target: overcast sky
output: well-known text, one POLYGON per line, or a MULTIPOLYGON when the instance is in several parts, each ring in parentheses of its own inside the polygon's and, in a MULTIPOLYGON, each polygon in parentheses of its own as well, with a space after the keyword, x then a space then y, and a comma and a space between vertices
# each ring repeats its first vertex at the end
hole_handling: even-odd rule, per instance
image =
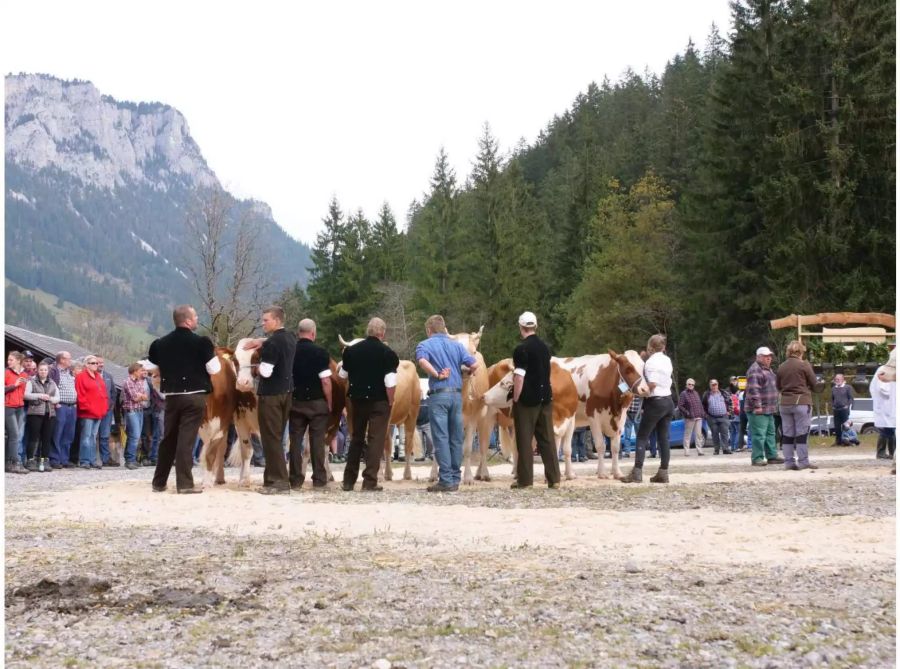
POLYGON ((101 92, 121 100, 162 102, 180 109, 211 168, 232 193, 268 202, 278 223, 299 240, 313 242, 332 195, 336 195, 345 211, 361 208, 372 218, 386 200, 402 225, 410 202, 425 193, 439 148, 444 145, 460 183, 469 174, 483 124, 487 121, 506 152, 522 138, 531 143, 554 115, 564 112, 591 81, 614 80, 628 67, 660 73, 668 60, 683 50, 690 37, 701 49, 714 21, 725 36, 729 28, 728 0, 669 0, 517 2, 331 2, 327 3, 243 2, 202 2, 158 0, 147 3, 42 0, 4 4, 0 55, 4 72, 41 72, 67 79, 91 80, 101 92))

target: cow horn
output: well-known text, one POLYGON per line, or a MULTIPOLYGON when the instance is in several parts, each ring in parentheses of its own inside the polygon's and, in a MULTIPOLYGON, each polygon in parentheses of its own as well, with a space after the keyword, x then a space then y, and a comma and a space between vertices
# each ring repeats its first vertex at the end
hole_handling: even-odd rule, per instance
POLYGON ((342 335, 339 334, 339 341, 342 346, 346 348, 347 347, 349 346, 349 343, 344 340, 342 336, 342 335))
POLYGON ((611 357, 611 358, 616 359, 619 357, 619 354, 612 349, 610 349, 612 348, 608 349, 608 352, 611 357))

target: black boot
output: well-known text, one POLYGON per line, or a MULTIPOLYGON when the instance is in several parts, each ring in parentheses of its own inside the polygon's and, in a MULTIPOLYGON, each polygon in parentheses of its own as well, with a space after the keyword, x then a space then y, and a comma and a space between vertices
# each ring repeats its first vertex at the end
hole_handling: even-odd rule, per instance
POLYGON ((620 479, 621 482, 626 483, 638 483, 642 482, 642 468, 638 467, 633 467, 630 473, 626 476, 620 479))
POLYGON ((650 480, 651 482, 656 483, 662 483, 669 484, 668 470, 660 468, 654 476, 650 480))
POLYGON ((888 447, 887 439, 885 436, 879 433, 877 444, 876 459, 886 459, 890 456, 887 455, 887 445, 888 447))

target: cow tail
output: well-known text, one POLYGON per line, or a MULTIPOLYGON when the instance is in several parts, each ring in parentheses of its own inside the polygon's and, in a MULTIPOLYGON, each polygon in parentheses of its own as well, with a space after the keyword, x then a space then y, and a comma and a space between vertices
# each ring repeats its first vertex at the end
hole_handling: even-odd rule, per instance
POLYGON ((420 431, 417 426, 413 429, 412 442, 412 452, 415 457, 423 457, 424 451, 420 431))
POLYGON ((243 445, 239 435, 231 450, 226 463, 228 467, 241 467, 243 463, 243 458, 242 449, 243 445))

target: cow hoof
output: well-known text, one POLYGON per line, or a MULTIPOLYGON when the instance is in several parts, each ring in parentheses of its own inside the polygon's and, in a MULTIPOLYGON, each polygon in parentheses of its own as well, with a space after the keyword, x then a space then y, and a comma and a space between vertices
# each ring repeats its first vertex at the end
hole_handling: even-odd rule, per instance
POLYGON ((566 474, 565 479, 568 480, 573 480, 577 478, 577 476, 573 473, 569 473, 571 474, 566 474))
POLYGON ((481 474, 477 474, 474 478, 475 480, 480 481, 484 480, 481 474))
POLYGON ((252 482, 248 477, 247 479, 243 479, 239 481, 239 487, 245 488, 249 488, 252 486, 252 482))
POLYGON ((605 479, 612 479, 614 478, 612 474, 602 473, 601 474, 597 474, 597 478, 602 480, 605 479))

